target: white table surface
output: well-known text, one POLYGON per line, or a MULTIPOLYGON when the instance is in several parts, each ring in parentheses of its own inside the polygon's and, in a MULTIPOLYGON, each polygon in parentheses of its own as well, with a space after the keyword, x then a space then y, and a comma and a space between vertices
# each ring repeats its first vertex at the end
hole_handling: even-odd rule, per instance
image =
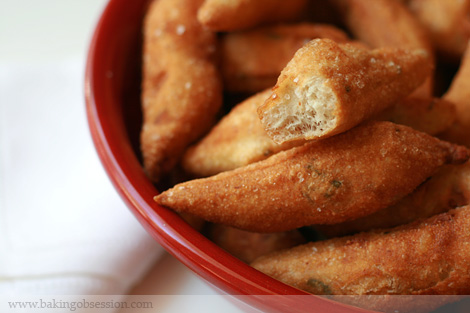
MULTIPOLYGON (((107 1, 103 0, 0 0, 0 63, 25 64, 40 64, 79 58, 84 61, 93 29, 98 17, 107 1)), ((169 254, 165 253, 156 263, 144 279, 129 291, 129 295, 176 295, 166 298, 165 302, 153 308, 153 312, 185 312, 189 308, 196 313, 201 306, 200 299, 194 295, 213 295, 217 294, 206 282, 202 280, 169 254)), ((243 312, 224 298, 220 298, 213 307, 204 309, 205 312, 243 312)), ((148 308, 141 311, 137 309, 132 312, 149 312, 148 308)))

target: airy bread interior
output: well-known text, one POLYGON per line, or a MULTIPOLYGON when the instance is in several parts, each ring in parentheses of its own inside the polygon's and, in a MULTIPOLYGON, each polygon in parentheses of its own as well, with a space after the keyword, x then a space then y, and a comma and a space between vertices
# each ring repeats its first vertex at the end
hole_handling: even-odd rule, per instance
POLYGON ((316 76, 302 82, 302 84, 294 84, 285 92, 283 92, 283 99, 276 99, 278 93, 273 93, 272 100, 282 101, 282 105, 276 104, 263 113, 262 120, 268 132, 275 142, 280 143, 287 141, 302 139, 312 139, 321 136, 336 126, 336 118, 335 114, 337 98, 334 92, 324 84, 324 79, 316 76))

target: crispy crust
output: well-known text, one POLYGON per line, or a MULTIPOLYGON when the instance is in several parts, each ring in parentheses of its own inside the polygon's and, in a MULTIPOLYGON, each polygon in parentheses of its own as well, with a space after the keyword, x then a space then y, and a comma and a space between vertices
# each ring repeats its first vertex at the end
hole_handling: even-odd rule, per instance
MULTIPOLYGON (((271 94, 271 90, 266 90, 249 98, 236 106, 200 141, 188 149, 183 158, 182 163, 186 172, 196 177, 206 177, 247 165, 264 159, 279 152, 297 146, 302 145, 305 141, 286 142, 278 145, 268 136, 259 119, 256 110, 271 94)), ((433 135, 440 133, 449 127, 455 118, 455 108, 453 104, 442 99, 432 98, 428 99, 408 98, 399 102, 377 116, 376 120, 385 120, 408 126, 420 131, 433 135)))
POLYGON ((410 13, 404 5, 398 1, 392 0, 376 0, 370 3, 359 0, 330 0, 336 7, 343 18, 345 24, 355 37, 369 45, 376 48, 381 47, 398 47, 412 49, 422 49, 427 51, 431 56, 433 51, 432 46, 428 39, 426 31, 416 18, 410 13))
POLYGON ((225 33, 221 39, 221 45, 222 63, 221 68, 225 89, 236 92, 257 92, 274 86, 281 71, 299 48, 312 39, 317 38, 328 38, 338 42, 345 42, 349 40, 347 35, 336 27, 329 25, 304 23, 262 27, 245 31, 225 33))
POLYGON ((189 148, 185 154, 182 161, 184 169, 189 173, 197 177, 204 177, 213 175, 240 167, 266 158, 280 151, 302 144, 303 142, 294 143, 276 144, 266 133, 259 120, 256 110, 271 94, 271 90, 266 90, 251 97, 234 107, 231 112, 224 117, 202 140, 195 145, 189 148))
POLYGON ((470 204, 470 162, 459 165, 449 165, 441 167, 431 178, 421 185, 412 193, 403 198, 396 204, 376 212, 370 215, 354 220, 334 225, 319 225, 315 228, 329 238, 337 237, 375 229, 381 229, 394 227, 414 221, 421 218, 425 218, 442 213, 446 212, 454 208, 470 204))
POLYGON ((271 232, 283 231, 314 224, 331 224, 361 217, 393 204, 414 189, 444 163, 463 163, 469 156, 469 151, 462 147, 450 144, 403 126, 387 122, 372 122, 355 128, 348 132, 317 142, 312 142, 279 153, 265 160, 207 178, 190 181, 177 185, 155 197, 155 201, 164 206, 180 211, 192 213, 212 222, 224 224, 252 231, 271 232))
POLYGON ((360 295, 400 294, 405 295, 462 295, 470 293, 470 270, 468 260, 470 256, 470 207, 466 206, 449 212, 393 229, 382 231, 363 233, 357 235, 310 243, 262 257, 252 263, 253 267, 288 284, 315 294, 360 295))
POLYGON ((196 19, 196 13, 201 1, 187 0, 159 0, 152 3, 145 18, 144 31, 144 54, 142 94, 142 104, 144 119, 141 135, 141 148, 146 172, 153 181, 159 181, 162 175, 171 170, 175 165, 188 145, 207 131, 214 122, 216 114, 221 106, 222 90, 219 74, 215 66, 214 55, 216 51, 216 41, 215 34, 203 28, 196 19))
MULTIPOLYGON (((385 47, 399 47, 403 49, 417 49, 426 50, 432 63, 434 64, 434 51, 432 45, 425 29, 402 2, 394 0, 376 0, 372 1, 354 0, 329 0, 337 8, 347 27, 355 37, 374 48, 385 47)), ((433 80, 431 75, 422 86, 415 91, 415 95, 424 97, 428 97, 432 96, 433 90, 433 80)))
POLYGON ((308 4, 308 0, 233 0, 229 1, 223 0, 205 0, 198 13, 198 20, 206 27, 214 31, 230 31, 246 29, 266 23, 292 21, 296 20, 303 15, 308 4))
POLYGON ((456 119, 456 109, 454 103, 444 99, 436 98, 421 98, 409 97, 400 101, 379 114, 376 118, 380 120, 385 120, 408 126, 420 131, 425 132, 431 135, 436 135, 448 130, 456 119))
POLYGON ((268 134, 278 143, 291 140, 308 139, 316 139, 344 132, 388 107, 409 94, 424 81, 431 71, 431 64, 424 50, 412 51, 390 48, 370 50, 352 44, 338 44, 328 39, 314 39, 298 51, 282 72, 270 98, 258 109, 258 114, 268 134))

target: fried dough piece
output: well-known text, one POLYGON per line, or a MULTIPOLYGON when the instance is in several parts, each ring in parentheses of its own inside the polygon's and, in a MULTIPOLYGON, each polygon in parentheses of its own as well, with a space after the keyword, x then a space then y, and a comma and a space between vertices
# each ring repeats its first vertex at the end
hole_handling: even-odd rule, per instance
POLYGON ((251 265, 264 273, 295 287, 314 294, 326 295, 333 300, 350 304, 371 310, 390 313, 427 313, 444 304, 457 301, 466 297, 470 290, 469 247, 470 241, 470 207, 466 206, 446 213, 389 230, 363 233, 357 235, 310 243, 290 249, 273 253, 255 260, 251 265))
POLYGON ((354 220, 334 225, 320 225, 314 227, 328 238, 354 234, 355 233, 377 229, 390 228, 409 223, 420 218, 425 218, 442 213, 446 212, 454 208, 470 204, 470 162, 459 165, 449 165, 441 167, 431 178, 420 186, 412 193, 403 198, 396 204, 376 212, 370 215, 354 220))
POLYGON ((400 124, 409 126, 415 129, 432 135, 436 135, 441 133, 448 129, 456 119, 456 110, 454 104, 446 100, 438 98, 422 98, 408 97, 400 101, 379 114, 376 118, 380 120, 385 120, 400 124))
POLYGON ((465 24, 468 22, 468 15, 470 12, 470 0, 410 0, 408 6, 413 13, 425 27, 430 35, 431 41, 438 52, 449 60, 458 61, 464 52, 470 36, 465 24))
POLYGON ((269 136, 277 143, 293 140, 322 138, 331 136, 345 131, 368 119, 408 95, 425 80, 430 73, 432 65, 424 50, 411 51, 389 48, 370 50, 349 44, 338 44, 328 39, 314 39, 297 51, 294 57, 282 71, 271 97, 257 109, 260 119, 269 136))
POLYGON ((298 230, 294 230, 286 232, 272 233, 255 233, 217 224, 213 224, 209 234, 209 238, 220 247, 246 263, 250 263, 259 257, 270 253, 284 249, 291 248, 298 245, 306 243, 305 239, 298 230))
POLYGON ((433 217, 392 229, 363 233, 351 236, 310 243, 290 249, 274 253, 256 260, 250 265, 266 274, 295 287, 314 294, 347 295, 428 295, 432 294, 449 295, 461 295, 470 293, 470 249, 470 207, 466 206, 433 217))
POLYGON ((225 89, 235 92, 257 92, 274 86, 281 71, 299 48, 309 41, 315 38, 328 38, 338 42, 345 42, 349 40, 347 35, 341 30, 331 25, 304 23, 298 24, 269 26, 245 31, 225 33, 221 39, 222 64, 221 68, 225 89))
POLYGON ((281 144, 276 144, 266 133, 260 122, 256 111, 258 106, 262 104, 271 94, 271 90, 266 90, 251 97, 234 107, 231 112, 222 118, 201 141, 188 149, 184 156, 182 161, 185 171, 197 177, 202 177, 211 176, 219 173, 237 168, 266 158, 280 151, 288 149, 298 145, 303 144, 303 142, 292 142, 281 144))
POLYGON ((454 103, 456 107, 457 115, 457 119, 450 129, 443 134, 442 137, 449 141, 458 143, 470 147, 470 44, 469 44, 461 62, 460 68, 454 78, 449 89, 445 94, 443 98, 454 103))
MULTIPOLYGON (((184 156, 182 161, 185 171, 196 177, 206 177, 241 167, 266 158, 276 153, 305 143, 305 141, 286 142, 281 144, 275 143, 267 134, 261 124, 256 111, 258 106, 262 104, 271 94, 270 90, 266 90, 249 98, 236 106, 200 141, 188 149, 184 156)), ((455 118, 455 109, 453 104, 441 99, 426 99, 406 98, 380 114, 374 119, 391 121, 395 123, 405 125, 432 135, 439 133, 448 128, 455 118)))
MULTIPOLYGON (((419 49, 427 51, 430 59, 433 65, 435 61, 433 48, 425 29, 417 19, 411 13, 404 4, 399 1, 393 0, 376 0, 372 1, 354 0, 329 0, 337 8, 347 27, 355 37, 364 42, 373 48, 390 47, 396 47, 404 49, 419 49)), ((433 79, 430 75, 426 81, 414 94, 423 97, 428 97, 432 96, 433 90, 433 79)))
POLYGON ((398 47, 412 49, 424 49, 431 55, 433 50, 424 28, 416 18, 407 10, 406 6, 398 1, 392 0, 377 0, 370 3, 359 0, 329 0, 338 10, 343 17, 343 21, 354 36, 374 48, 385 47, 398 47))
POLYGON ((460 306, 457 302, 464 299, 468 299, 468 295, 331 295, 327 296, 325 295, 321 297, 339 302, 375 312, 392 313, 461 313, 458 309, 460 306))
POLYGON ((296 20, 304 15, 308 5, 308 0, 233 0, 229 1, 223 0, 205 0, 198 13, 198 20, 206 27, 214 31, 230 31, 246 29, 266 23, 292 21, 296 20))
POLYGON ((215 116, 221 106, 222 96, 222 89, 220 76, 216 68, 214 58, 216 42, 215 34, 203 28, 196 19, 196 14, 201 1, 187 0, 159 0, 152 3, 145 19, 144 31, 143 74, 142 94, 143 124, 141 135, 141 148, 146 172, 153 181, 159 181, 162 175, 171 170, 180 158, 186 147, 208 130, 215 120, 215 116))
POLYGON ((468 159, 470 153, 466 148, 447 143, 407 127, 387 122, 370 122, 339 135, 316 142, 309 142, 301 146, 280 152, 269 158, 232 171, 224 172, 212 177, 194 180, 179 184, 155 197, 155 201, 159 204, 177 211, 188 212, 201 217, 208 221, 257 232, 279 232, 314 224, 331 224, 361 217, 393 204, 413 190, 442 165, 446 163, 462 163, 468 159))

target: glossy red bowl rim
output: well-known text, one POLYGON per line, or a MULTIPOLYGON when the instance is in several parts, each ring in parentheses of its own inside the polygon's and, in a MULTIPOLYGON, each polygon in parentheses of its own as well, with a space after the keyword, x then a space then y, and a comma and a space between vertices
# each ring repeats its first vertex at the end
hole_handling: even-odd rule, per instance
POLYGON ((159 244, 195 273, 225 293, 233 295, 250 295, 249 299, 243 296, 244 301, 262 310, 276 311, 276 301, 282 301, 284 306, 292 300, 288 307, 294 310, 299 297, 288 297, 270 302, 266 302, 266 296, 283 295, 305 296, 307 306, 325 312, 370 312, 315 296, 282 283, 248 266, 218 247, 186 223, 175 213, 156 204, 152 198, 159 192, 145 175, 126 134, 123 120, 113 103, 119 100, 110 79, 113 75, 115 68, 112 61, 106 61, 118 41, 113 37, 127 18, 134 19, 141 15, 147 4, 147 0, 132 1, 124 0, 109 0, 96 26, 89 48, 86 65, 85 78, 85 96, 87 117, 92 138, 100 159, 112 183, 131 211, 147 231, 159 244))

